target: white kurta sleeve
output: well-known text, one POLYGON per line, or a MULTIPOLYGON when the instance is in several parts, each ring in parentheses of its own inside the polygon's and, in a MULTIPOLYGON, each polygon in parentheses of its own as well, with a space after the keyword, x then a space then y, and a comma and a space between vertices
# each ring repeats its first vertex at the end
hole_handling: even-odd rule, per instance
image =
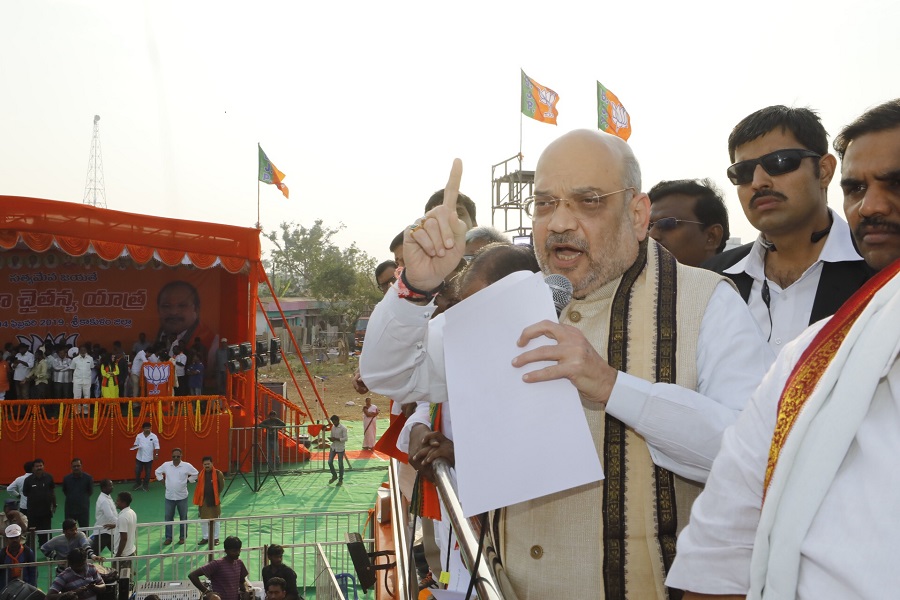
POLYGON ((436 307, 432 304, 425 306, 420 306, 399 298, 393 286, 374 310, 367 327, 366 337, 360 361, 360 377, 369 389, 404 404, 425 400, 442 403, 446 398, 446 379, 443 362, 443 348, 440 334, 444 321, 443 317, 431 318, 436 307))
POLYGON ((720 446, 724 430, 734 423, 774 359, 745 303, 728 283, 721 281, 713 292, 701 323, 697 348, 698 390, 694 391, 674 384, 652 383, 624 373, 619 373, 606 409, 608 413, 634 429, 646 439, 654 463, 690 480, 704 482, 720 446))
POLYGON ((678 537, 676 559, 666 581, 668 586, 704 594, 746 594, 749 590, 751 556, 762 503, 763 485, 769 450, 777 416, 777 406, 785 383, 799 357, 825 321, 808 329, 785 348, 756 391, 736 423, 724 433, 721 450, 715 460, 705 488, 693 505, 689 524, 678 537))

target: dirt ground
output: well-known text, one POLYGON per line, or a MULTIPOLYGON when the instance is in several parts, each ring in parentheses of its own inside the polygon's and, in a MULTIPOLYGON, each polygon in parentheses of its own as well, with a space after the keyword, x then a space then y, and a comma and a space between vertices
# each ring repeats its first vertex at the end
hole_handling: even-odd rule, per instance
MULTIPOLYGON (((352 377, 358 366, 357 357, 351 356, 345 364, 341 364, 335 356, 319 364, 307 357, 311 362, 307 367, 321 398, 330 414, 337 414, 342 420, 361 421, 363 417, 362 412, 366 395, 357 394, 352 385, 352 377), (348 406, 348 402, 355 403, 348 406)), ((291 359, 290 364, 314 420, 324 419, 311 384, 307 375, 298 359, 291 359)), ((282 364, 267 366, 260 369, 260 382, 283 381, 287 382, 287 398, 293 402, 303 405, 286 366, 282 364)), ((374 393, 368 393, 372 401, 380 409, 379 418, 387 419, 390 410, 388 398, 374 393)))

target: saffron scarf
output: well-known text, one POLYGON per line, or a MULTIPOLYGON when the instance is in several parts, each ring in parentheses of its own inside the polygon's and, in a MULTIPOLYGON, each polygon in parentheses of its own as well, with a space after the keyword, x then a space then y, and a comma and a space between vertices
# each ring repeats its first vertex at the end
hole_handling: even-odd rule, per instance
MULTIPOLYGON (((205 494, 205 470, 198 479, 193 500, 193 504, 199 506, 203 506, 205 494)), ((221 473, 218 469, 213 468, 211 477, 214 496, 214 501, 216 506, 220 505, 219 486, 219 477, 221 473)))

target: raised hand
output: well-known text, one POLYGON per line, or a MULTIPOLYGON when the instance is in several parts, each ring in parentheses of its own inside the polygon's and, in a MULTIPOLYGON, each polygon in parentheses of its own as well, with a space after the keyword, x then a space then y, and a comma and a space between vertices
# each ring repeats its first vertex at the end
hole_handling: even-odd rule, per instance
POLYGON ((567 378, 573 383, 583 400, 600 403, 605 406, 611 393, 619 372, 611 367, 577 328, 545 320, 530 326, 525 329, 517 341, 517 346, 524 347, 531 340, 541 336, 545 336, 558 342, 527 351, 513 359, 512 365, 518 368, 534 362, 550 361, 556 364, 523 374, 523 381, 530 383, 567 378))
POLYGON ((462 162, 455 158, 444 193, 443 204, 435 207, 404 231, 403 255, 406 267, 405 276, 410 285, 418 290, 429 291, 438 288, 444 280, 457 266, 464 255, 466 224, 457 217, 457 201, 462 173, 462 162))

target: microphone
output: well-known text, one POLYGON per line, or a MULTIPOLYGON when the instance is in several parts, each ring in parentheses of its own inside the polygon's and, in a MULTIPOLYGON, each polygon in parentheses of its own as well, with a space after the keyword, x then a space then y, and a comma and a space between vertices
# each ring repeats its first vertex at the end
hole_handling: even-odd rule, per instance
POLYGON ((551 290, 553 299, 558 317, 572 299, 574 289, 572 284, 565 276, 558 274, 552 274, 545 277, 544 280, 551 290))

